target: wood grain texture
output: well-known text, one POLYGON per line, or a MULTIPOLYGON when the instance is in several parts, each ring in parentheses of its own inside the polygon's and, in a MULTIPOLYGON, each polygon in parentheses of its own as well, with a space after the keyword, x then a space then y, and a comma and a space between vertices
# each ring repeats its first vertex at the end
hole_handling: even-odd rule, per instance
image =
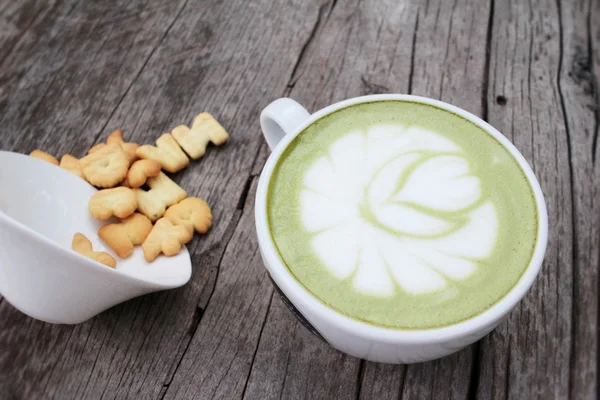
POLYGON ((249 7, 241 2, 193 2, 163 5, 161 1, 140 11, 139 5, 126 2, 109 6, 82 4, 68 17, 45 29, 58 32, 60 40, 35 42, 21 51, 36 53, 19 56, 20 48, 15 49, 15 59, 27 59, 31 65, 27 68, 18 63, 7 67, 0 77, 10 101, 1 116, 7 123, 2 125, 1 148, 26 152, 39 146, 57 155, 67 151, 79 156, 114 128, 123 127, 128 138, 149 144, 163 132, 183 122, 189 123, 197 112, 210 110, 232 134, 231 142, 221 150, 210 149, 206 156, 174 177, 190 194, 204 197, 213 207, 214 227, 208 235, 195 239, 189 246, 195 268, 191 282, 183 289, 147 296, 117 307, 86 323, 75 327, 56 327, 28 320, 6 303, 0 304, 3 320, 12 321, 0 333, 0 344, 11 351, 2 352, 1 376, 12 378, 2 381, 4 391, 31 398, 41 396, 67 398, 103 397, 110 398, 163 396, 192 337, 213 291, 224 252, 238 223, 251 169, 262 142, 255 117, 261 108, 284 91, 297 56, 312 27, 311 21, 302 17, 318 9, 305 2, 293 3, 286 14, 273 13, 271 1, 255 2, 249 7), (27 92, 11 93, 13 87, 28 86, 33 79, 40 81, 27 92), (41 337, 36 346, 16 346, 24 341, 33 342, 41 337), (246 92, 253 93, 253 102, 248 102, 246 92), (100 38, 110 41, 102 47, 100 38), (27 132, 21 136, 10 132, 27 132))
POLYGON ((183 358, 166 392, 165 399, 185 398, 204 399, 220 398, 229 399, 242 397, 269 306, 273 293, 273 289, 262 263, 255 234, 254 219, 254 198, 257 180, 254 178, 241 219, 220 264, 219 276, 208 306, 183 358))
POLYGON ((194 267, 192 279, 184 288, 134 299, 78 326, 56 326, 37 322, 21 314, 0 298, 0 398, 12 398, 289 399, 552 398, 595 399, 598 394, 598 316, 600 247, 597 156, 600 114, 600 2, 596 0, 492 0, 481 2, 470 0, 329 0, 231 0, 125 1, 88 2, 75 0, 0 2, 0 149, 27 152, 39 147, 59 157, 67 152, 79 157, 114 129, 123 128, 128 139, 147 144, 180 123, 189 123, 197 112, 208 110, 229 130, 232 141, 222 148, 209 147, 205 156, 172 177, 192 194, 206 199, 213 208, 214 228, 188 245, 194 267), (259 256, 254 230, 253 202, 258 176, 270 152, 261 136, 257 118, 262 108, 277 97, 291 96, 312 111, 348 97, 387 92, 417 94, 448 101, 488 120, 515 143, 537 174, 548 203, 550 239, 545 263, 534 287, 500 327, 478 343, 447 358, 423 364, 396 366, 365 362, 335 351, 305 329, 293 316, 270 283, 259 256))
POLYGON ((573 294, 579 295, 579 288, 574 286, 573 222, 571 188, 571 166, 569 156, 569 141, 558 83, 561 69, 561 45, 560 10, 555 1, 495 1, 492 31, 500 33, 491 37, 488 101, 489 107, 488 121, 510 138, 528 161, 537 175, 546 198, 550 227, 548 247, 544 264, 534 285, 517 308, 508 316, 508 320, 481 342, 481 371, 477 393, 481 398, 567 398, 570 390, 570 370, 573 366, 573 294))
POLYGON ((591 398, 598 394, 598 377, 597 366, 598 344, 598 304, 600 297, 599 286, 599 255, 597 246, 600 235, 600 204, 597 187, 600 182, 600 164, 595 162, 598 148, 598 83, 595 68, 600 67, 600 63, 594 66, 594 54, 598 55, 599 48, 594 49, 592 23, 600 21, 600 9, 597 1, 581 2, 560 1, 559 6, 561 41, 561 56, 558 82, 567 134, 572 187, 573 245, 573 284, 574 292, 580 294, 573 297, 572 322, 572 346, 571 350, 569 395, 591 398))
POLYGON ((51 9, 53 5, 48 2, 32 0, 24 3, 5 0, 0 1, 0 69, 5 60, 20 41, 25 39, 31 27, 45 10, 51 9))
MULTIPOLYGON (((484 84, 486 75, 486 44, 490 11, 490 4, 476 5, 470 1, 453 1, 428 1, 427 6, 419 10, 419 21, 415 39, 413 72, 410 86, 412 94, 416 94, 439 99, 463 108, 483 118, 486 109, 484 84)), ((446 398, 458 399, 467 397, 471 388, 472 376, 477 373, 477 345, 472 345, 452 356, 420 365, 408 365, 405 375, 402 398, 426 398, 443 392, 446 398)))
POLYGON ((355 398, 358 389, 360 364, 359 360, 334 350, 301 325, 287 308, 276 292, 264 328, 249 379, 244 399, 305 399, 355 398))

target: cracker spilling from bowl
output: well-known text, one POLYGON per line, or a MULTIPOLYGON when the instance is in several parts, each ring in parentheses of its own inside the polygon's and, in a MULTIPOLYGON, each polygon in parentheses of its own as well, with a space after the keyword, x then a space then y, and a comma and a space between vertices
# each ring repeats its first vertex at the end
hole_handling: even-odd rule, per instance
MULTIPOLYGON (((152 263, 160 254, 171 256, 178 254, 183 246, 193 238, 194 233, 205 234, 212 225, 212 212, 208 204, 200 198, 188 197, 186 192, 162 171, 173 173, 181 170, 189 165, 190 159, 197 160, 203 156, 209 143, 219 146, 227 142, 229 135, 220 123, 209 113, 204 112, 196 116, 191 127, 180 125, 156 139, 155 145, 142 145, 124 140, 123 130, 116 130, 109 135, 106 142, 93 146, 85 156, 80 159, 68 154, 63 155, 60 162, 52 155, 40 150, 35 150, 29 155, 63 168, 101 189, 90 198, 88 206, 91 216, 100 220, 116 218, 119 222, 110 222, 100 228, 97 235, 122 259, 129 257, 133 252, 135 246, 141 246, 146 260, 152 263)), ((75 233, 72 244, 72 250, 112 268, 116 268, 117 260, 106 252, 95 252, 90 241, 82 233, 75 233)))

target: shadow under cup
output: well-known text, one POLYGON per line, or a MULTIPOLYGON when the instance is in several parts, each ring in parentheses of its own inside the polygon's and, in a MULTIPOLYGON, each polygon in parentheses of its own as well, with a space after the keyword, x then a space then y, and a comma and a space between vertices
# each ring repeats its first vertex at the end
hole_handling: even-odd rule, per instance
POLYGON ((328 107, 314 114, 307 120, 297 124, 292 131, 281 126, 281 140, 276 147, 269 143, 273 151, 262 173, 256 203, 256 220, 261 253, 271 281, 285 305, 305 328, 320 339, 337 349, 359 358, 388 363, 410 363, 430 360, 454 353, 484 336, 496 327, 520 300, 531 286, 541 266, 547 242, 547 214, 542 192, 536 179, 525 159, 511 143, 495 129, 474 115, 451 105, 430 99, 406 95, 376 95, 347 100, 328 107), (415 102, 434 106, 450 112, 475 124, 495 138, 514 158, 524 174, 527 182, 532 190, 537 208, 537 231, 530 262, 514 286, 495 303, 481 312, 464 320, 437 328, 388 328, 353 318, 329 306, 304 286, 285 265, 271 235, 267 214, 268 194, 274 170, 288 145, 299 135, 321 118, 341 109, 357 104, 386 100, 415 102))

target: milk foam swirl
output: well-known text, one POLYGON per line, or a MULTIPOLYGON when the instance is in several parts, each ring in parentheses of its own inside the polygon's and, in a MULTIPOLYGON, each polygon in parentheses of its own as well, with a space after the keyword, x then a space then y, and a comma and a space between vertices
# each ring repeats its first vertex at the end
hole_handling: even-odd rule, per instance
POLYGON ((361 293, 383 297, 393 295, 397 289, 416 295, 438 291, 447 286, 449 280, 465 280, 477 271, 479 261, 489 257, 495 246, 498 228, 498 220, 494 205, 482 195, 481 180, 471 170, 469 162, 459 146, 436 133, 416 127, 406 128, 395 125, 379 125, 364 131, 351 132, 335 141, 328 149, 327 155, 316 159, 304 176, 300 205, 303 226, 310 233, 313 250, 332 275, 341 280, 351 279, 354 288, 361 293))

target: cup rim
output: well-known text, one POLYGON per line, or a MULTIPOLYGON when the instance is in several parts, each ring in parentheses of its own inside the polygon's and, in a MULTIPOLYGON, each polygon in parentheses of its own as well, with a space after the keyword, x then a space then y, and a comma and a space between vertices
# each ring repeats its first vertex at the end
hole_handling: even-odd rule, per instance
POLYGON ((351 334, 357 334, 368 339, 408 343, 441 342, 468 335, 495 324, 516 306, 532 285, 541 267, 547 245, 548 227, 547 209, 541 188, 531 168, 523 156, 509 140, 492 126, 470 112, 441 101, 424 97, 404 94, 385 94, 356 97, 335 103, 314 113, 291 134, 286 135, 276 147, 266 162, 260 177, 256 195, 255 214, 258 239, 265 265, 274 281, 297 307, 299 302, 303 307, 298 307, 301 311, 305 306, 336 327, 351 334), (534 250, 528 265, 516 284, 501 298, 486 310, 470 318, 448 326, 423 329, 407 329, 378 326, 352 318, 326 305, 299 282, 285 265, 269 232, 267 214, 267 197, 269 184, 274 168, 287 146, 305 129, 319 119, 333 112, 356 104, 387 100, 414 102, 434 106, 453 113, 477 125, 501 143, 512 155, 524 173, 533 191, 538 214, 538 225, 534 250))

